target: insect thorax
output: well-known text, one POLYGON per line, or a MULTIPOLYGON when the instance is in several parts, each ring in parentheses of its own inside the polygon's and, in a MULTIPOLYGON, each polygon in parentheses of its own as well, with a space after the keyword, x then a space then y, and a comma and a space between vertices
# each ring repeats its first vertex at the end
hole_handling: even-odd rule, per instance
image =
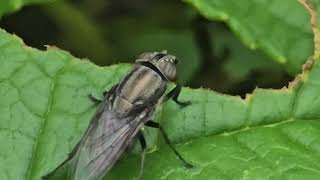
POLYGON ((157 104, 159 99, 163 96, 167 86, 167 82, 162 79, 161 75, 149 68, 142 65, 137 65, 120 83, 116 93, 116 96, 113 103, 113 109, 121 113, 127 112, 129 110, 134 106, 144 104, 147 106, 153 106, 157 104))

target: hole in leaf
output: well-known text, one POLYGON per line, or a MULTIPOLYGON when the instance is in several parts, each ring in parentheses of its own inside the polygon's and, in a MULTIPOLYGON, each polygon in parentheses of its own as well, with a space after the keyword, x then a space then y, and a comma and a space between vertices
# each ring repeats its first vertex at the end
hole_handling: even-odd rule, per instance
MULTIPOLYGON (((45 49, 44 45, 55 45, 70 52, 77 57, 87 57, 98 65, 107 65, 119 62, 132 62, 136 56, 145 51, 159 51, 165 49, 177 57, 181 61, 178 65, 178 77, 180 84, 194 88, 202 87, 233 95, 239 95, 243 97, 248 93, 251 93, 256 87, 265 88, 273 88, 278 89, 288 85, 288 82, 292 81, 294 76, 287 73, 286 68, 273 60, 260 50, 251 50, 245 46, 233 32, 224 23, 214 22, 210 22, 198 15, 191 15, 187 8, 192 8, 179 2, 165 1, 157 1, 157 6, 147 3, 137 9, 124 7, 126 3, 122 3, 110 1, 110 4, 103 8, 113 10, 104 12, 99 15, 89 17, 95 20, 103 35, 103 42, 112 43, 109 50, 111 54, 105 53, 99 54, 100 51, 93 52, 86 42, 91 41, 84 39, 79 35, 75 40, 65 32, 58 20, 54 20, 46 11, 39 6, 29 6, 25 7, 20 11, 11 15, 3 17, 0 22, 1 27, 4 27, 8 32, 17 34, 29 45, 41 49, 45 49), (169 13, 168 7, 174 12, 175 16, 168 14, 164 15, 162 9, 166 9, 169 13), (155 19, 150 14, 158 14, 161 19, 155 19), (130 33, 127 31, 121 31, 118 29, 130 29, 130 33), (103 29, 102 23, 107 25, 106 30, 103 29), (118 13, 123 11, 127 13, 118 13), (105 58, 107 54, 109 58, 105 58)), ((77 7, 75 2, 74 6, 77 7)))
POLYGON ((195 39, 197 43, 201 55, 201 65, 193 79, 186 84, 193 88, 197 88, 201 87, 208 88, 224 93, 235 95, 239 95, 244 98, 247 93, 251 93, 256 87, 263 88, 270 88, 279 89, 288 85, 288 83, 294 79, 294 76, 289 74, 283 66, 273 60, 268 56, 259 50, 251 50, 244 45, 224 23, 214 22, 210 22, 200 17, 199 17, 194 20, 193 26, 195 39))

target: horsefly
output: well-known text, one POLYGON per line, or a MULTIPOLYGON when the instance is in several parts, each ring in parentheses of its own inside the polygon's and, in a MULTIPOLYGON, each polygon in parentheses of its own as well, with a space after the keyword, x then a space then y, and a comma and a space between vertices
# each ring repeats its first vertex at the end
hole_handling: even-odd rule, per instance
POLYGON ((163 129, 158 123, 151 120, 152 114, 156 109, 158 104, 169 99, 171 99, 182 107, 192 104, 189 102, 182 102, 177 99, 179 95, 182 87, 178 85, 166 95, 165 93, 168 83, 174 81, 176 77, 176 58, 165 51, 161 52, 152 52, 144 53, 138 57, 132 70, 117 84, 113 86, 110 90, 103 93, 104 97, 102 101, 89 95, 91 100, 100 104, 83 137, 80 141, 74 148, 67 159, 62 164, 49 174, 43 177, 43 179, 49 179, 58 169, 64 165, 68 165, 71 179, 78 180, 99 180, 103 178, 117 161, 136 136, 138 138, 142 148, 142 154, 140 172, 137 179, 142 179, 143 170, 146 151, 146 142, 141 130, 144 125, 155 128, 158 128, 163 136, 165 141, 186 167, 192 167, 176 150, 163 129))

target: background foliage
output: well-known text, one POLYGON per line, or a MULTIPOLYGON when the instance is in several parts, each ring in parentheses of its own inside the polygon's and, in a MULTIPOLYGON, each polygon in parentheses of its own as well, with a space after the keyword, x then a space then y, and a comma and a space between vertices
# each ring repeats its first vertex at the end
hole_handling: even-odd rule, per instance
MULTIPOLYGON (((182 109, 171 102, 166 103, 157 113, 155 118, 163 124, 172 140, 177 143, 178 148, 196 167, 188 170, 181 166, 173 154, 163 143, 156 130, 146 129, 150 151, 147 157, 145 179, 302 179, 320 179, 320 165, 316 162, 320 161, 319 87, 320 68, 318 57, 305 61, 313 55, 314 38, 310 23, 310 15, 304 6, 297 1, 247 1, 189 0, 185 2, 177 1, 104 1, 100 0, 58 1, 10 1, 0 2, 1 29, 0 34, 0 141, 0 179, 38 179, 58 165, 66 157, 85 129, 95 109, 86 96, 90 93, 99 94, 116 82, 128 71, 130 65, 120 64, 101 68, 83 59, 78 59, 66 52, 52 46, 43 52, 47 43, 67 50, 79 57, 88 57, 93 62, 99 65, 108 65, 120 62, 130 62, 140 52, 166 49, 179 58, 179 83, 196 88, 201 86, 222 92, 244 97, 256 87, 275 88, 279 89, 257 89, 245 98, 221 94, 211 90, 183 88, 181 99, 189 99, 193 102, 192 106, 182 109), (13 14, 12 12, 27 4, 35 4, 13 14), (26 44, 39 49, 26 46, 21 39, 11 33, 18 34, 26 44)), ((131 155, 123 158, 105 179, 134 179, 138 171, 139 156, 131 155)), ((318 0, 309 1, 317 12, 320 6, 318 0)))

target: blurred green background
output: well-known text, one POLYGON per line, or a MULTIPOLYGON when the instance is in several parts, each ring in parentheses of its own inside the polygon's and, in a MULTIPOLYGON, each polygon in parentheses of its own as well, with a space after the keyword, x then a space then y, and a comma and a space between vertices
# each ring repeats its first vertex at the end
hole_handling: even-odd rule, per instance
MULTIPOLYGON (((128 63, 133 62, 136 56, 143 52, 166 50, 179 58, 178 73, 178 82, 184 86, 195 88, 203 87, 208 88, 224 93, 243 96, 253 91, 255 87, 270 88, 280 88, 288 84, 299 70, 290 71, 282 64, 272 59, 272 55, 267 55, 262 49, 245 46, 239 35, 230 29, 228 24, 221 21, 208 20, 200 14, 198 10, 188 3, 177 0, 96 0, 69 0, 25 6, 20 11, 3 16, 0 20, 0 26, 9 32, 17 35, 23 39, 27 45, 41 49, 46 49, 45 45, 52 45, 68 51, 79 58, 87 58, 94 63, 102 66, 119 63, 128 63)), ((253 17, 258 12, 251 12, 253 17)), ((309 54, 313 50, 309 48, 309 54)))

